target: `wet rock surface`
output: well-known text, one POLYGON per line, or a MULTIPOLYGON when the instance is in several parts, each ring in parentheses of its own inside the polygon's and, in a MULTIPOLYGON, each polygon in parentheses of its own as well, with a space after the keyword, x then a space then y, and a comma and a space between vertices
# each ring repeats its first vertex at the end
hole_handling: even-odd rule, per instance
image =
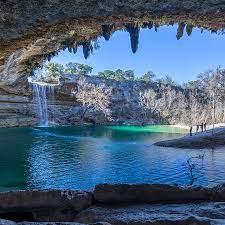
POLYGON ((144 184, 136 185, 128 185, 124 184, 114 185, 105 184, 103 185, 98 185, 93 192, 73 191, 24 191, 6 192, 0 193, 0 223, 2 225, 14 225, 14 221, 22 225, 50 224, 54 225, 65 224, 87 224, 106 225, 110 224, 121 225, 125 224, 138 225, 146 224, 165 225, 175 224, 182 225, 208 225, 225 224, 225 190, 224 185, 217 186, 213 188, 182 188, 174 186, 164 185, 148 185, 144 184))
POLYGON ((152 224, 157 225, 198 225, 225 224, 225 212, 224 214, 225 204, 223 203, 201 203, 197 204, 174 204, 152 205, 146 204, 142 205, 122 206, 106 206, 100 205, 91 207, 86 210, 82 212, 77 216, 77 220, 81 222, 88 223, 94 222, 99 220, 103 220, 108 222, 114 225, 125 225, 129 224, 136 225, 148 225, 152 224))
POLYGON ((16 222, 8 220, 0 219, 0 225, 16 225, 16 222))
POLYGON ((0 218, 10 219, 14 219, 16 221, 21 221, 25 220, 32 221, 72 221, 77 213, 83 210, 92 205, 92 194, 88 192, 76 191, 18 191, 16 192, 6 192, 0 193, 0 218))
POLYGON ((94 191, 94 197, 98 202, 107 204, 130 203, 158 203, 162 202, 166 203, 182 202, 182 203, 186 202, 199 201, 208 201, 211 199, 212 191, 206 188, 183 188, 174 186, 166 185, 154 185, 148 184, 142 185, 144 184, 137 185, 119 184, 117 185, 104 184, 100 185, 97 185, 94 191))
MULTIPOLYGON (((17 223, 9 220, 1 220, 0 218, 0 225, 86 225, 82 223, 72 222, 21 222, 17 223)), ((105 222, 97 222, 95 223, 90 224, 92 225, 110 225, 109 223, 105 222)))

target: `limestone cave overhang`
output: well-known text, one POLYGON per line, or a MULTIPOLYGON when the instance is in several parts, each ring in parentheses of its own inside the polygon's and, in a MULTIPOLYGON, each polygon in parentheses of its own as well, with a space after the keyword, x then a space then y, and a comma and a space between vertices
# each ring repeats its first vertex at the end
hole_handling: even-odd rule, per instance
MULTIPOLYGON (((74 53, 79 45, 83 45, 84 56, 88 57, 93 48, 90 41, 95 40, 100 36, 104 36, 107 41, 113 32, 122 29, 128 31, 133 39, 137 38, 138 32, 141 27, 149 29, 165 25, 179 24, 177 38, 184 33, 184 28, 189 35, 193 27, 197 27, 210 30, 213 32, 222 32, 225 27, 225 0, 112 0, 31 0, 27 1, 23 0, 0 0, 0 88, 4 88, 4 86, 18 86, 20 80, 25 78, 30 75, 32 71, 40 66, 45 61, 62 49, 67 48, 74 53)), ((131 46, 134 53, 137 47, 134 41, 131 46)))

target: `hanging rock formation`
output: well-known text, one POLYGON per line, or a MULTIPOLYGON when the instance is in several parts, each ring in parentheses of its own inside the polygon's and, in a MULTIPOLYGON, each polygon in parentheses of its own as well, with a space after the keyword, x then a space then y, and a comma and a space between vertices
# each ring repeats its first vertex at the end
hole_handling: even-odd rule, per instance
MULTIPOLYGON (((69 0, 62 1, 54 0, 32 0, 28 1, 20 0, 5 0, 0 2, 0 88, 6 87, 9 92, 22 87, 18 87, 23 78, 29 75, 34 69, 38 67, 48 58, 56 53, 61 49, 65 48, 65 43, 78 43, 74 46, 67 46, 71 51, 76 52, 77 44, 88 43, 97 37, 103 35, 107 41, 110 37, 110 34, 117 29, 122 28, 121 24, 131 23, 150 28, 154 25, 156 28, 161 25, 177 23, 182 24, 190 24, 186 31, 190 34, 193 26, 214 30, 215 31, 225 27, 225 4, 223 0, 212 1, 208 0, 199 1, 193 0, 169 0, 163 1, 117 0, 111 1, 107 0, 99 1, 85 0, 87 1, 69 0), (119 28, 115 28, 112 24, 120 24, 119 28)), ((91 49, 85 44, 84 53, 87 58, 91 49)), ((137 41, 133 41, 132 49, 135 53, 137 46, 137 41)), ((138 28, 135 28, 135 34, 130 36, 137 40, 138 28)), ((183 31, 183 25, 179 32, 183 31)))

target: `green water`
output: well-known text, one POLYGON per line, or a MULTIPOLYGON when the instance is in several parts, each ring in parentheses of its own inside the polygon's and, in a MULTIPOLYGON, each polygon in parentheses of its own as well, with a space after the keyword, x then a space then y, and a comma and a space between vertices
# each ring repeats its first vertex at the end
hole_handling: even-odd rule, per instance
POLYGON ((110 129, 114 130, 130 132, 137 132, 146 133, 144 132, 153 133, 162 133, 185 134, 187 133, 187 130, 177 127, 175 127, 167 125, 152 125, 150 126, 116 126, 110 127, 110 129))
MULTIPOLYGON (((145 127, 125 126, 114 126, 110 127, 102 126, 72 126, 70 127, 41 127, 0 129, 0 190, 33 189, 92 189, 97 183, 159 183, 187 185, 189 177, 186 162, 187 158, 198 155, 202 150, 191 150, 162 148, 151 145, 156 141, 184 136, 186 131, 178 128, 172 128, 168 126, 149 126, 145 127)), ((199 178, 196 180, 196 184, 211 186, 224 182, 225 155, 222 150, 212 152, 206 152, 203 167, 195 171, 199 178)))

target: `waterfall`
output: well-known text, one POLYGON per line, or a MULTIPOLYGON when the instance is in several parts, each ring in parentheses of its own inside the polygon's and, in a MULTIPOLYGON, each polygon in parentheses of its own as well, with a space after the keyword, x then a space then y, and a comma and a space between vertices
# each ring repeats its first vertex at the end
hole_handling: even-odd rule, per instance
POLYGON ((34 101, 37 107, 37 117, 38 115, 40 125, 48 126, 49 123, 48 108, 46 93, 47 85, 41 85, 37 83, 32 83, 33 87, 34 95, 34 101))
MULTIPOLYGON (((50 90, 49 88, 49 93, 51 97, 51 100, 54 104, 55 100, 55 86, 53 85, 51 85, 49 86, 50 90)), ((54 114, 54 110, 52 108, 52 121, 51 121, 54 125, 55 123, 55 119, 53 118, 55 118, 54 114)))

